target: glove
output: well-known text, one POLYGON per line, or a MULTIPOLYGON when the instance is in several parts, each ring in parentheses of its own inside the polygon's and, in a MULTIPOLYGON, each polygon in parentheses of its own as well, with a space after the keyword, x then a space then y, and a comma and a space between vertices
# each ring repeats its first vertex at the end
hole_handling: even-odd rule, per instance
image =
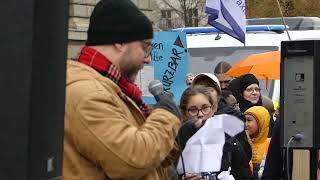
POLYGON ((165 92, 165 94, 159 98, 158 97, 158 101, 157 104, 154 105, 154 109, 158 108, 162 108, 165 109, 175 115, 181 120, 182 119, 182 115, 180 109, 176 104, 172 98, 172 94, 171 96, 170 93, 165 92))
POLYGON ((173 99, 173 95, 174 96, 172 92, 166 91, 164 91, 159 94, 155 96, 156 101, 159 102, 159 100, 164 99, 162 98, 166 98, 173 99))

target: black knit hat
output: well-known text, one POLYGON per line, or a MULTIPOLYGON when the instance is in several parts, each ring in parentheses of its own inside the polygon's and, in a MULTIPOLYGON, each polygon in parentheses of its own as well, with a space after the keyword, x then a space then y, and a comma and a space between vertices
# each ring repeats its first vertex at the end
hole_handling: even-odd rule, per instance
POLYGON ((258 84, 259 86, 259 82, 257 78, 252 74, 246 74, 244 75, 239 77, 240 81, 240 92, 242 93, 246 88, 252 84, 258 84))
POLYGON ((95 7, 91 15, 89 27, 87 32, 88 36, 86 43, 87 46, 94 45, 101 45, 117 43, 128 42, 139 40, 149 39, 153 38, 153 31, 151 22, 138 8, 134 3, 129 0, 101 0, 95 7))

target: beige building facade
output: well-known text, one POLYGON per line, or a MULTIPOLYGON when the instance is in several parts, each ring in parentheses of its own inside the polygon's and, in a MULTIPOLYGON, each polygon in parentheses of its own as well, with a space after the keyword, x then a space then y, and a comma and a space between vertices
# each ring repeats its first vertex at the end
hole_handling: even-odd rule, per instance
MULTIPOLYGON (((87 31, 89 23, 89 18, 96 4, 100 0, 69 0, 69 16, 68 49, 68 58, 77 57, 79 51, 82 46, 87 38, 87 31)), ((151 19, 155 31, 167 30, 168 29, 180 27, 184 27, 184 22, 181 18, 173 8, 165 4, 163 0, 131 0, 151 19)), ((193 23, 192 26, 202 26, 206 24, 206 19, 205 22, 203 17, 204 13, 204 6, 205 0, 193 0, 196 1, 201 1, 201 3, 193 10, 188 18, 193 23)), ((178 0, 165 0, 168 2, 175 8, 179 10, 178 0)))

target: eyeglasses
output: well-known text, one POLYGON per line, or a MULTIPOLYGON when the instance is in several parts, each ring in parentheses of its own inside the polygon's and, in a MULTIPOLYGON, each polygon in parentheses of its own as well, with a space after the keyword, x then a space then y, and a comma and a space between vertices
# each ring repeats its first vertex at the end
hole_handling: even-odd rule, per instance
POLYGON ((205 105, 200 108, 198 108, 194 106, 188 109, 187 108, 188 113, 192 116, 197 116, 199 113, 201 111, 203 115, 208 115, 211 111, 212 109, 211 108, 212 106, 205 105))
POLYGON ((250 93, 253 93, 255 91, 256 92, 260 92, 261 89, 257 87, 255 88, 251 87, 253 88, 248 88, 244 90, 250 93))
POLYGON ((145 58, 149 58, 147 57, 151 56, 151 52, 152 48, 151 43, 150 41, 142 40, 140 42, 142 46, 142 48, 145 53, 144 59, 145 58))

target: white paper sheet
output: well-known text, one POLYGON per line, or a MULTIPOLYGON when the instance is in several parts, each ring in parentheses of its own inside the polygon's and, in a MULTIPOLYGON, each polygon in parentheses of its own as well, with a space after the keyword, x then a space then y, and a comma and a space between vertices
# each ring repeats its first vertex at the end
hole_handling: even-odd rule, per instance
POLYGON ((224 132, 228 134, 228 135, 232 137, 236 135, 244 130, 244 122, 235 116, 224 114, 220 114, 222 115, 213 116, 215 117, 222 120, 223 124, 224 132))
MULTIPOLYGON (((199 129, 187 142, 185 148, 182 153, 186 172, 190 173, 211 172, 215 172, 220 170, 222 154, 223 154, 223 148, 225 141, 225 137, 224 132, 231 136, 233 136, 243 131, 244 127, 244 124, 241 120, 234 116, 223 114, 221 115, 217 115, 207 120, 204 126, 199 129)), ((178 173, 183 173, 182 161, 180 157, 177 167, 178 173)))

